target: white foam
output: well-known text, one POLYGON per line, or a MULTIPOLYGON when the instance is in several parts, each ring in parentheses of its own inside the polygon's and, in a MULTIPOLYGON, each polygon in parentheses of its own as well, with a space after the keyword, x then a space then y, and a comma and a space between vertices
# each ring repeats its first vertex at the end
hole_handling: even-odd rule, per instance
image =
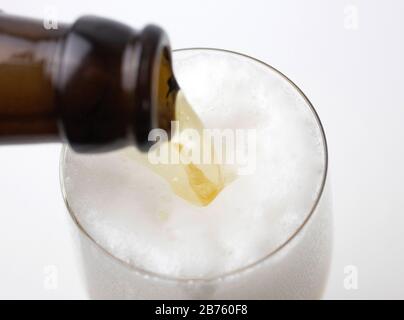
POLYGON ((201 51, 197 54, 184 52, 177 53, 175 69, 179 82, 191 103, 208 128, 256 128, 258 137, 256 170, 253 175, 241 176, 223 190, 207 208, 194 206, 177 197, 160 177, 124 156, 124 151, 97 155, 78 155, 68 151, 65 158, 64 180, 67 199, 79 222, 96 241, 115 256, 135 266, 164 275, 186 278, 212 277, 241 268, 267 255, 288 239, 307 217, 320 190, 324 169, 324 148, 320 129, 312 112, 304 99, 295 88, 277 73, 260 64, 239 56, 201 51))

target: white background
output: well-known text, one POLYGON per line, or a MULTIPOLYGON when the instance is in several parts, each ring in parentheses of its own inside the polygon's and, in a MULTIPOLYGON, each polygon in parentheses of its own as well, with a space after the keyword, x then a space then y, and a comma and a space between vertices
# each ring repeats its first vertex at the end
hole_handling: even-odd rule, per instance
MULTIPOLYGON (((158 23, 169 33, 173 48, 196 47, 217 47, 245 53, 269 63, 287 75, 305 92, 316 108, 325 127, 330 149, 330 166, 334 203, 334 224, 335 232, 333 261, 325 298, 335 299, 378 298, 404 298, 404 195, 403 191, 404 165, 404 61, 404 1, 377 1, 342 0, 224 1, 199 0, 187 1, 172 0, 90 1, 17 1, 3 0, 0 6, 6 12, 42 18, 47 9, 56 8, 60 21, 71 22, 81 14, 92 13, 113 18, 139 28, 150 22, 158 23), (358 267, 358 290, 344 289, 344 268, 347 264, 358 267)), ((80 278, 59 186, 58 165, 60 145, 0 146, 0 298, 85 298, 86 294, 80 278), (58 286, 54 288, 46 283, 47 273, 58 270, 58 286)))

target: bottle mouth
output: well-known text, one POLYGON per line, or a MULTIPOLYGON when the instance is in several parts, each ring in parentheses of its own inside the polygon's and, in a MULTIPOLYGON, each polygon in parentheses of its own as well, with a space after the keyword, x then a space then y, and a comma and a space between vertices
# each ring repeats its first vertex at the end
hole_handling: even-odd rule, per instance
POLYGON ((180 89, 173 72, 172 64, 171 51, 169 46, 164 46, 160 54, 159 61, 156 65, 157 71, 157 79, 158 84, 157 91, 157 102, 155 110, 157 111, 157 122, 158 128, 162 129, 169 133, 171 126, 171 121, 175 120, 175 106, 177 95, 180 89))
POLYGON ((148 25, 142 31, 140 37, 141 53, 138 68, 138 76, 135 89, 135 118, 134 135, 136 144, 139 149, 144 152, 148 151, 153 142, 148 139, 150 131, 157 128, 162 129, 169 133, 171 122, 174 118, 175 100, 179 88, 173 73, 172 66, 171 51, 167 35, 161 28, 153 25, 148 25))

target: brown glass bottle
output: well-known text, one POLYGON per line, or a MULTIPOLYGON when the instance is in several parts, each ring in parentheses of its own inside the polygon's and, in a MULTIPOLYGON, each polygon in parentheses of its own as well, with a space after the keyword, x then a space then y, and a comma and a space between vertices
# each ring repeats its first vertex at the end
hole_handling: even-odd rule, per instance
POLYGON ((172 72, 170 48, 167 36, 163 30, 153 25, 146 26, 143 30, 137 31, 123 24, 106 19, 90 16, 82 17, 71 25, 58 25, 57 29, 46 30, 42 21, 17 17, 0 13, 0 143, 20 143, 54 141, 60 140, 69 143, 77 152, 92 152, 107 151, 133 144, 143 151, 149 147, 148 136, 150 130, 159 127, 169 131, 170 122, 174 116, 173 110, 178 87, 172 72))

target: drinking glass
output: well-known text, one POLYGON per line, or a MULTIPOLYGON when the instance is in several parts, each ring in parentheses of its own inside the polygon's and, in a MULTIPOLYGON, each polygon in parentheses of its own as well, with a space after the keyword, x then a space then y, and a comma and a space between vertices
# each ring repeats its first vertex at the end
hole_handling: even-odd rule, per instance
MULTIPOLYGON (((204 278, 180 278, 143 269, 135 264, 122 260, 97 241, 96 237, 87 230, 80 221, 80 210, 92 210, 86 203, 87 195, 68 187, 76 178, 86 180, 95 191, 100 190, 104 197, 108 197, 108 182, 101 188, 99 184, 91 185, 93 176, 87 174, 76 176, 74 172, 89 165, 87 160, 89 156, 76 154, 67 145, 62 149, 60 168, 61 186, 64 200, 71 220, 89 297, 93 299, 317 299, 321 297, 327 281, 332 249, 332 219, 329 183, 327 177, 328 157, 326 140, 323 128, 316 112, 310 102, 296 85, 283 74, 267 64, 242 54, 218 49, 196 48, 173 51, 174 70, 181 86, 185 68, 187 71, 187 81, 197 83, 202 70, 198 70, 198 61, 205 59, 213 60, 219 57, 230 63, 249 65, 248 74, 234 80, 234 75, 225 68, 218 68, 213 72, 220 73, 221 82, 228 80, 241 90, 221 91, 221 97, 226 100, 226 95, 232 94, 231 99, 239 99, 245 101, 259 89, 262 103, 274 95, 282 94, 302 108, 309 110, 320 133, 320 143, 324 157, 324 165, 321 174, 321 184, 316 193, 312 195, 313 200, 309 208, 296 224, 293 230, 283 235, 283 241, 268 251, 266 255, 238 269, 204 278)), ((108 160, 108 155, 94 155, 92 161, 104 162, 103 166, 108 170, 114 170, 117 164, 108 160)), ((212 100, 210 92, 216 91, 203 89, 202 99, 212 100)), ((229 111, 237 117, 237 109, 229 111)), ((192 92, 185 90, 186 94, 192 96, 192 92)), ((212 82, 217 86, 216 80, 212 78, 212 82)))

